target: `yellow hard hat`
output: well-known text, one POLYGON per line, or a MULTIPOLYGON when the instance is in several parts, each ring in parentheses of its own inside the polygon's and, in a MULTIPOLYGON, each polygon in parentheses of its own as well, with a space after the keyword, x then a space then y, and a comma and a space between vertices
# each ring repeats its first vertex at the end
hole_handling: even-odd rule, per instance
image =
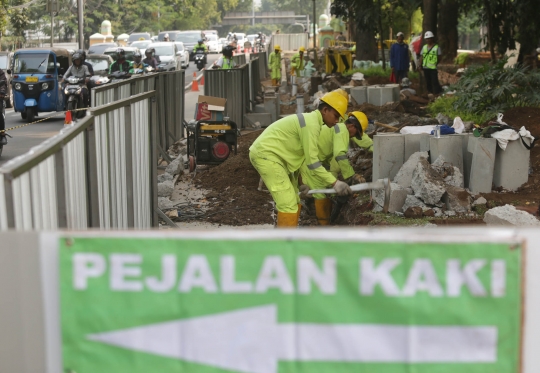
POLYGON ((303 46, 299 48, 299 52, 305 52, 306 48, 305 50, 305 46, 304 48, 303 46))
POLYGON ((281 51, 281 49, 279 45, 274 45, 274 50, 277 50, 281 51))
POLYGON ((144 37, 140 37, 139 40, 139 41, 143 41, 146 39, 144 37))
POLYGON ((362 112, 358 111, 355 111, 350 113, 349 112, 348 117, 354 116, 357 119, 361 126, 364 133, 367 130, 368 126, 369 125, 367 116, 362 112))
POLYGON ((335 92, 339 93, 348 100, 349 100, 349 94, 343 89, 336 89, 335 92))
POLYGON ((348 98, 340 92, 344 90, 339 89, 330 92, 324 95, 321 99, 322 101, 330 106, 339 113, 342 118, 345 118, 346 113, 348 105, 348 98))

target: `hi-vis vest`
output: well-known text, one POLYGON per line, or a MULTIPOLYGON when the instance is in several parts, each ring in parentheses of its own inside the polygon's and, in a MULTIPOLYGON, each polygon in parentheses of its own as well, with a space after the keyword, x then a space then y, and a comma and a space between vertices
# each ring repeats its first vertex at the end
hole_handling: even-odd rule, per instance
POLYGON ((234 68, 236 64, 235 64, 234 60, 223 57, 223 63, 221 68, 224 69, 230 69, 234 68))
POLYGON ((430 69, 436 69, 437 67, 438 55, 438 51, 439 45, 434 45, 428 52, 428 46, 424 45, 421 52, 423 59, 422 63, 423 67, 423 68, 430 69))

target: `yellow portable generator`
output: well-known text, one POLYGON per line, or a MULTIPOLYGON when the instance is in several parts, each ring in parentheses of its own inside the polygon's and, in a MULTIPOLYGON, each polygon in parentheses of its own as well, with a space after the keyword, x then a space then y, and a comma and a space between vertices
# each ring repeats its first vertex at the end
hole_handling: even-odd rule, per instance
POLYGON ((210 121, 206 120, 194 121, 189 122, 187 126, 187 148, 189 159, 189 166, 190 172, 194 171, 198 164, 217 165, 223 163, 233 151, 237 155, 237 147, 238 131, 236 123, 225 118, 223 121, 210 121))

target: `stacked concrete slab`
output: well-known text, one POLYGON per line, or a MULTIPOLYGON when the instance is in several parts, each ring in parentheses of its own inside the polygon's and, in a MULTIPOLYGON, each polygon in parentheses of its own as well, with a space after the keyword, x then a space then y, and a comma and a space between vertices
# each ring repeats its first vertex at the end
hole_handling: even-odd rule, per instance
MULTIPOLYGON (((528 181, 530 156, 530 150, 526 148, 520 139, 508 142, 506 150, 502 150, 498 145, 496 151, 496 152, 493 182, 496 187, 502 187, 508 190, 516 190, 528 181)), ((524 141, 528 141, 526 138, 524 141)))
POLYGON ((492 189, 493 175, 495 163, 497 143, 497 139, 470 136, 468 144, 468 151, 472 153, 472 158, 469 183, 469 188, 473 194, 484 193, 489 193, 492 189))
POLYGON ((394 95, 392 87, 384 86, 368 86, 367 93, 369 103, 377 106, 381 106, 389 102, 394 102, 393 94, 394 95))
POLYGON ((278 96, 276 95, 270 95, 266 96, 265 94, 264 101, 264 105, 265 111, 271 114, 272 116, 272 122, 273 122, 280 118, 278 118, 280 114, 280 101, 278 96))
POLYGON ((373 137, 374 144, 373 159, 373 180, 388 178, 393 179, 403 164, 404 163, 405 145, 405 136, 400 134, 380 134, 373 137))
POLYGON ((352 87, 350 90, 350 94, 354 100, 358 105, 365 103, 368 101, 367 94, 367 88, 369 87, 363 86, 360 86, 356 87, 352 87))
POLYGON ((429 151, 429 148, 422 150, 421 147, 421 142, 426 140, 424 139, 429 139, 429 134, 406 134, 404 139, 405 143, 405 154, 404 158, 406 162, 411 155, 417 152, 424 151, 429 151))
POLYGON ((454 134, 449 136, 454 137, 458 137, 461 139, 462 143, 463 165, 463 169, 462 173, 464 177, 464 184, 465 188, 469 188, 469 183, 471 167, 473 154, 468 151, 468 147, 469 137, 474 135, 471 133, 464 133, 460 134, 454 134))

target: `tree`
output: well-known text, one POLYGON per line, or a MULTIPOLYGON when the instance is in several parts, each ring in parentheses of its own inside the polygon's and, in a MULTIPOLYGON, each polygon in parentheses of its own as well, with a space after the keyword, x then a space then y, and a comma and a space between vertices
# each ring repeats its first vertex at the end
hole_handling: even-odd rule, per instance
POLYGON ((377 51, 377 46, 375 40, 375 36, 377 32, 377 22, 373 20, 379 20, 380 10, 373 0, 335 0, 331 7, 331 13, 348 21, 354 31, 356 46, 356 60, 378 60, 377 51))
POLYGON ((12 33, 15 38, 16 42, 17 48, 21 48, 26 40, 25 35, 25 31, 29 23, 29 19, 25 8, 18 8, 15 6, 23 4, 23 0, 15 0, 12 5, 16 7, 9 8, 8 12, 11 28, 12 33))
POLYGON ((442 51, 442 61, 453 61, 457 55, 458 45, 458 32, 459 10, 459 4, 457 0, 442 0, 439 5, 438 32, 437 31, 438 39, 438 43, 442 51))
POLYGON ((437 26, 438 4, 438 0, 423 0, 423 11, 424 15, 423 24, 423 35, 426 31, 430 31, 436 34, 437 32, 437 26))

